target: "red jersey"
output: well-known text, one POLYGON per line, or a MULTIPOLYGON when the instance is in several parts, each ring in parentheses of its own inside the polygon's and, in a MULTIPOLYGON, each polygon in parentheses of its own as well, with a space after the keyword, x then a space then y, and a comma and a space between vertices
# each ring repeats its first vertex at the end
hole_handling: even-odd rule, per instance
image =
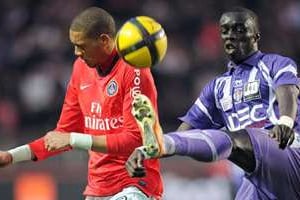
MULTIPOLYGON (((56 130, 64 132, 77 132, 95 135, 107 135, 107 154, 97 152, 89 151, 88 178, 88 184, 83 195, 98 196, 111 196, 121 191, 125 186, 135 186, 139 188, 148 195, 153 197, 160 198, 162 194, 162 182, 159 170, 159 161, 155 159, 145 161, 145 166, 147 169, 147 176, 143 178, 133 178, 129 177, 125 168, 125 163, 128 157, 135 148, 142 145, 142 139, 137 125, 131 113, 133 96, 139 93, 143 93, 149 97, 157 110, 157 94, 153 78, 149 68, 141 69, 136 69, 126 63, 115 55, 114 65, 106 76, 100 76, 95 68, 88 67, 84 61, 79 58, 75 61, 71 78, 68 87, 61 115, 56 130)), ((38 161, 62 151, 52 152, 48 152, 44 146, 43 137, 29 144, 38 161)))

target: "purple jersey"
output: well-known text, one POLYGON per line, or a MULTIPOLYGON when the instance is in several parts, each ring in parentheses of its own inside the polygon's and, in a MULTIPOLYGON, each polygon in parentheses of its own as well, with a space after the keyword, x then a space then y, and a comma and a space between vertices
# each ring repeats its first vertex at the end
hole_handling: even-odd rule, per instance
MULTIPOLYGON (((299 80, 297 77, 297 65, 289 58, 274 54, 266 54, 257 52, 239 65, 229 62, 227 72, 208 83, 194 104, 181 119, 183 121, 198 129, 217 129, 225 127, 230 131, 234 131, 250 127, 264 128, 268 129, 278 122, 279 114, 279 110, 275 95, 275 89, 282 85, 290 84, 299 86, 299 80)), ((300 150, 299 146, 300 142, 300 138, 298 134, 295 135, 296 138, 292 146, 283 151, 278 148, 278 144, 268 137, 263 129, 253 129, 249 133, 255 154, 256 162, 256 170, 251 174, 246 175, 236 197, 237 200, 291 199, 292 200, 300 199, 300 190, 297 188, 300 183, 300 150)), ((296 132, 300 133, 300 116, 299 105, 294 128, 296 132)))
MULTIPOLYGON (((185 116, 179 118, 183 121, 198 129, 218 129, 224 127, 231 131, 235 131, 249 127, 269 128, 278 123, 278 104, 275 97, 275 89, 280 86, 286 84, 299 85, 299 80, 297 77, 297 67, 294 61, 289 58, 274 54, 265 54, 259 51, 237 66, 231 62, 228 63, 228 71, 220 76, 217 77, 208 83, 192 107, 188 111, 185 116)), ((299 119, 299 106, 295 124, 295 130, 300 130, 299 119)))

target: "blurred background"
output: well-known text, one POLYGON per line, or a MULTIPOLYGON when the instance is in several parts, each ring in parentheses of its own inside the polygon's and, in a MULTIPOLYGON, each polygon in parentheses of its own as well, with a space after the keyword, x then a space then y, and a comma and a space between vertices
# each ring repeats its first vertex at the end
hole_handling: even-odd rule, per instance
MULTIPOLYGON (((292 57, 299 65, 300 57, 300 0, 294 0, 230 0, 224 1, 210 0, 102 0, 0 0, 0 7, 0 149, 5 150, 28 142, 43 135, 54 127, 59 116, 74 58, 73 49, 68 38, 68 28, 73 17, 82 10, 90 6, 98 6, 104 8, 114 16, 119 28, 128 18, 138 15, 147 15, 155 18, 163 25, 168 36, 168 50, 164 61, 153 69, 153 71, 159 94, 159 113, 164 131, 174 131, 180 123, 176 117, 182 116, 192 104, 205 84, 216 75, 226 70, 226 59, 223 53, 218 32, 218 19, 223 11, 232 6, 244 6, 255 11, 260 18, 262 35, 260 46, 262 51, 278 53, 292 57)), ((86 184, 87 158, 86 152, 74 151, 37 163, 20 164, 0 170, 0 200, 45 200, 84 199, 81 194, 86 184)), ((200 163, 187 158, 175 157, 162 160, 162 168, 165 186, 165 199, 169 200, 190 199, 228 200, 232 199, 239 181, 240 171, 227 161, 211 164, 200 163)))

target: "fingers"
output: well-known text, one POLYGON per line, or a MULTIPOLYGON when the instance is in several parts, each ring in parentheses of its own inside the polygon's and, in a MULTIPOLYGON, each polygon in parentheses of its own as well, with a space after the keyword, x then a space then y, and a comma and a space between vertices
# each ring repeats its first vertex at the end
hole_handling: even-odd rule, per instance
POLYGON ((143 166, 143 162, 145 158, 143 153, 142 153, 139 151, 137 151, 137 168, 145 168, 143 166))
POLYGON ((127 171, 129 175, 129 176, 134 177, 144 177, 146 174, 145 167, 144 169, 143 163, 144 157, 142 153, 138 150, 135 150, 128 159, 125 166, 127 171))
POLYGON ((275 133, 272 131, 271 130, 268 134, 269 137, 274 139, 275 137, 275 133))
POLYGON ((57 143, 55 139, 50 139, 52 138, 45 137, 44 140, 44 145, 45 149, 47 149, 49 151, 53 151, 59 149, 59 145, 57 143))
POLYGON ((279 147, 280 149, 284 149, 286 147, 288 140, 287 135, 286 137, 287 133, 285 133, 282 127, 283 126, 279 126, 279 129, 277 135, 278 135, 277 139, 278 137, 277 141, 279 142, 279 147))
POLYGON ((285 149, 287 145, 288 141, 288 139, 284 138, 282 138, 279 143, 279 148, 281 149, 285 149))
POLYGON ((279 137, 278 143, 279 141, 279 147, 280 149, 284 149, 287 147, 288 143, 289 145, 292 144, 292 143, 294 139, 294 133, 293 129, 290 128, 284 125, 279 125, 279 129, 278 133, 279 137))
POLYGON ((287 146, 292 144, 294 140, 294 133, 293 129, 290 128, 284 125, 276 125, 270 132, 268 135, 270 136, 268 137, 275 139, 279 144, 279 148, 281 149, 285 149, 287 146))
POLYGON ((146 172, 144 168, 135 168, 130 164, 132 163, 126 163, 126 169, 130 177, 144 177, 146 174, 146 172))
POLYGON ((292 132, 291 137, 290 137, 288 142, 288 146, 292 145, 293 142, 295 138, 295 134, 296 133, 292 132))

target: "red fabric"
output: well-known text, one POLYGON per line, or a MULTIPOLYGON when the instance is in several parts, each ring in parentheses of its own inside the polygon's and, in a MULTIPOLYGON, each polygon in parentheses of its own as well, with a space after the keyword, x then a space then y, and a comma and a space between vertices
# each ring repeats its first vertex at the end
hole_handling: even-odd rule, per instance
MULTIPOLYGON (((149 69, 136 69, 119 59, 109 74, 103 77, 98 75, 96 69, 90 68, 79 57, 74 64, 74 68, 67 91, 60 119, 55 130, 66 132, 78 132, 95 135, 107 135, 107 154, 89 151, 90 156, 88 170, 88 184, 84 193, 85 195, 98 196, 109 196, 121 191, 124 187, 133 185, 139 188, 147 194, 160 199, 162 192, 162 183, 159 171, 159 160, 154 160, 148 161, 144 164, 147 169, 147 176, 144 178, 130 178, 125 169, 125 162, 132 151, 143 143, 136 123, 131 113, 131 105, 133 95, 140 92, 148 96, 156 108, 157 93, 151 73, 149 69)), ((50 153, 44 149, 42 138, 29 144, 31 148, 38 159, 43 159, 60 152, 50 153)))
POLYGON ((40 138, 30 143, 29 144, 29 145, 31 149, 34 153, 36 157, 36 160, 42 160, 50 156, 52 156, 60 153, 66 151, 67 151, 71 148, 65 148, 67 149, 57 151, 53 151, 49 152, 44 146, 44 142, 43 138, 40 138))

